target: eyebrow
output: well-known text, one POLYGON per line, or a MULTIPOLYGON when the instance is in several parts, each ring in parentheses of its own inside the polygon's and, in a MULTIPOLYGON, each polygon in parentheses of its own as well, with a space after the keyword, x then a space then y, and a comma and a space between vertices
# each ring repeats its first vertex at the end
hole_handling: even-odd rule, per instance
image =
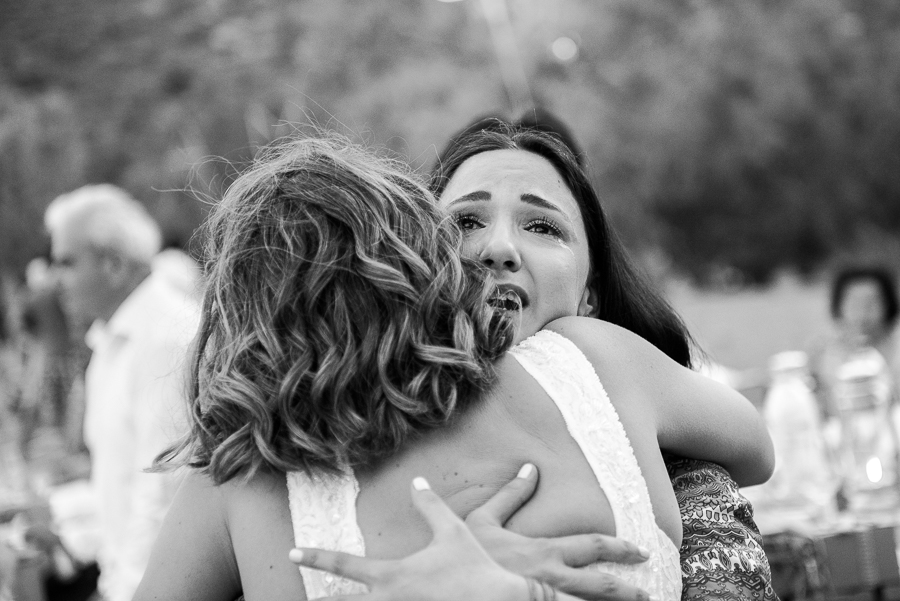
POLYGON ((484 191, 475 191, 466 194, 455 199, 448 203, 448 207, 458 203, 469 201, 486 201, 491 200, 491 193, 484 191))
MULTIPOLYGON (((560 214, 568 219, 568 215, 555 205, 539 196, 529 193, 524 193, 519 198, 524 202, 542 208, 556 212, 560 214)), ((488 201, 492 198, 490 193, 486 191, 474 191, 459 197, 450 202, 447 206, 452 206, 458 203, 470 201, 488 201)))

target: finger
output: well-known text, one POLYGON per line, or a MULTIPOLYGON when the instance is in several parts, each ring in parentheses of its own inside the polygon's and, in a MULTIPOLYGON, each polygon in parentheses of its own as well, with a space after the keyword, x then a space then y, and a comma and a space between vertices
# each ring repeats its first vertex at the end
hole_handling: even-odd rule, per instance
POLYGON ((342 577, 349 578, 370 585, 379 579, 380 575, 385 572, 388 561, 371 559, 340 552, 310 548, 292 549, 289 554, 289 559, 293 562, 306 567, 326 571, 342 577))
POLYGON ((538 480, 537 467, 530 463, 526 463, 514 479, 505 485, 481 507, 470 513, 466 521, 470 524, 489 524, 502 525, 534 494, 538 480))
POLYGON ((543 578, 546 582, 562 592, 587 601, 647 601, 651 598, 647 592, 620 579, 605 573, 591 571, 570 569, 561 576, 543 578))
POLYGON ((646 550, 631 543, 615 537, 599 534, 587 534, 583 535, 575 535, 546 540, 561 553, 564 563, 570 567, 582 567, 600 561, 631 564, 644 562, 649 558, 649 554, 646 550))
POLYGON ((436 540, 445 536, 468 530, 462 521, 430 487, 425 478, 417 477, 412 481, 412 499, 414 505, 429 525, 436 540))

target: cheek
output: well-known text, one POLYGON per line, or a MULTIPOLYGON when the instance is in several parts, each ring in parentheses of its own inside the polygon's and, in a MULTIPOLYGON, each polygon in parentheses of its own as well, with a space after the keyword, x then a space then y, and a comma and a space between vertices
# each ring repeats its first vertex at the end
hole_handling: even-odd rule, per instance
POLYGON ((565 251, 564 264, 561 263, 557 268, 560 274, 560 278, 564 277, 567 284, 567 288, 572 288, 576 290, 580 296, 589 279, 590 271, 590 260, 586 251, 580 248, 573 248, 562 243, 560 247, 565 251))
POLYGON ((466 258, 475 259, 479 258, 478 246, 475 235, 470 234, 464 238, 460 250, 462 256, 466 258))
POLYGON ((585 251, 581 256, 576 257, 577 273, 577 279, 578 283, 581 288, 585 287, 590 279, 591 272, 590 259, 585 251))
POLYGON ((541 267, 541 273, 536 275, 545 283, 542 287, 547 293, 563 302, 577 306, 583 289, 586 276, 576 261, 572 260, 572 255, 567 252, 561 254, 553 260, 546 260, 541 267))
POLYGON ((85 270, 73 274, 71 279, 69 289, 82 300, 90 301, 104 295, 108 288, 106 281, 98 274, 96 270, 85 270))
POLYGON ((84 287, 83 278, 76 270, 70 269, 59 276, 59 282, 63 289, 71 292, 73 291, 77 291, 84 287))

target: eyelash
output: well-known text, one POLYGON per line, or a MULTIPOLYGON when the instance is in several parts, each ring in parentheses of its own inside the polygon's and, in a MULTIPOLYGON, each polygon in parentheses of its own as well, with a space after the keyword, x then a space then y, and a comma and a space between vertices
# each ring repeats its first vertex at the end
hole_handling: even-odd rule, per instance
POLYGON ((551 235, 557 237, 562 237, 562 231, 558 225, 552 221, 548 219, 543 218, 539 218, 531 221, 526 226, 527 229, 536 225, 540 225, 544 226, 552 231, 544 234, 538 234, 540 235, 551 235))
POLYGON ((471 214, 458 214, 454 216, 454 221, 459 228, 464 231, 469 231, 469 228, 466 228, 462 223, 468 221, 474 222, 478 225, 483 227, 484 223, 479 219, 475 216, 471 214))
MULTIPOLYGON (((545 218, 539 218, 531 221, 525 226, 526 230, 535 226, 543 226, 551 231, 544 233, 538 233, 538 235, 547 235, 562 238, 562 229, 554 222, 545 218)), ((473 228, 467 228, 464 224, 467 222, 473 222, 479 226, 484 227, 484 222, 473 214, 463 213, 454 216, 454 221, 459 228, 464 231, 469 231, 473 228)))

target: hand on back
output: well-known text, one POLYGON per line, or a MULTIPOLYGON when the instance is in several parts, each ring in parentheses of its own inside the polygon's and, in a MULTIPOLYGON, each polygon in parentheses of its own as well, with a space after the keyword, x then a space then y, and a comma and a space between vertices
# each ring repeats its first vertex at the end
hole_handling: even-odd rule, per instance
POLYGON ((649 598, 645 592, 618 579, 605 574, 576 569, 598 561, 637 563, 646 559, 639 549, 630 543, 599 534, 533 539, 513 533, 503 528, 502 524, 531 497, 537 484, 537 469, 529 463, 515 479, 506 485, 482 507, 472 512, 464 524, 421 479, 414 480, 413 502, 432 528, 434 536, 432 543, 421 551, 401 560, 377 560, 317 549, 303 549, 300 554, 292 552, 292 560, 305 566, 324 570, 365 583, 370 589, 369 594, 356 597, 360 601, 449 601, 476 599, 483 601, 574 601, 578 599, 604 601, 642 601, 649 598))

